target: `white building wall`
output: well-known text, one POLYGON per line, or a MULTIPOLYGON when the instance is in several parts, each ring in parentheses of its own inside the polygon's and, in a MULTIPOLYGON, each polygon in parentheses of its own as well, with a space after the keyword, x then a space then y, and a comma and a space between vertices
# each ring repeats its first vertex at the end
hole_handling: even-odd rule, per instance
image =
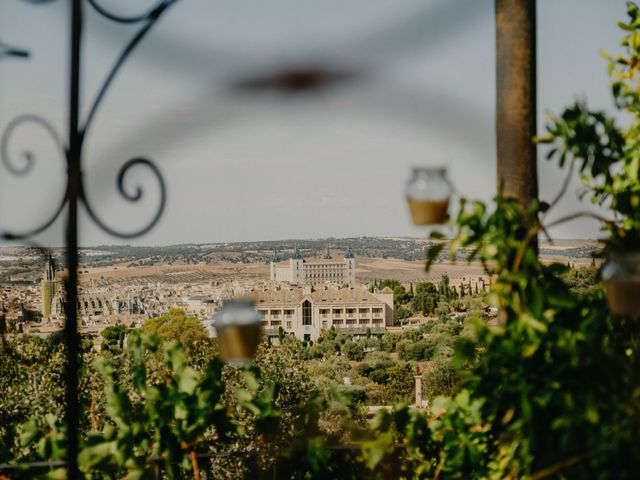
POLYGON ((306 262, 302 259, 290 259, 287 265, 277 264, 271 261, 270 268, 270 280, 278 282, 287 282, 293 285, 319 285, 329 283, 345 285, 352 287, 356 287, 355 259, 351 258, 345 258, 343 262, 337 263, 334 261, 324 263, 320 261, 306 262))
POLYGON ((350 286, 355 286, 356 282, 355 265, 355 258, 345 258, 345 276, 346 280, 345 283, 350 286))
POLYGON ((290 271, 290 279, 291 277, 290 283, 297 285, 304 285, 304 263, 302 259, 289 259, 290 271))
POLYGON ((303 341, 308 334, 308 339, 316 341, 323 330, 329 330, 332 326, 345 333, 361 333, 368 328, 379 331, 385 327, 393 325, 395 317, 392 299, 390 305, 382 301, 332 303, 328 302, 314 302, 310 296, 305 296, 298 304, 292 304, 272 303, 274 304, 261 303, 257 307, 262 316, 263 325, 268 335, 276 337, 281 326, 287 334, 293 334, 303 341), (312 320, 311 325, 303 325, 303 305, 306 299, 311 302, 312 312, 312 320))

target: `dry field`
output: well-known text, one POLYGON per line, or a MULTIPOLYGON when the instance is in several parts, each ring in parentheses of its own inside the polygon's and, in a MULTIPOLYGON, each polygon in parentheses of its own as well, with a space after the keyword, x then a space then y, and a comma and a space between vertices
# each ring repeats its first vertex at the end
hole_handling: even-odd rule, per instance
MULTIPOLYGON (((269 265, 262 263, 232 263, 217 261, 212 263, 189 264, 183 263, 128 267, 125 263, 104 267, 82 269, 81 274, 81 281, 96 286, 104 286, 118 284, 181 283, 227 282, 235 280, 269 280, 269 265)), ((389 278, 396 279, 404 283, 414 283, 422 281, 438 282, 442 274, 448 274, 453 285, 458 285, 463 282, 479 282, 482 277, 488 282, 480 264, 441 262, 434 265, 427 274, 424 270, 424 263, 420 261, 408 261, 392 258, 379 258, 357 257, 357 279, 362 283, 389 278)), ((562 240, 553 244, 541 243, 544 261, 588 265, 592 260, 587 256, 575 256, 576 249, 591 248, 597 247, 597 242, 562 240), (572 252, 570 257, 566 252, 572 252)))
POLYGON ((109 267, 91 268, 82 269, 80 277, 82 283, 92 284, 98 286, 136 284, 140 285, 152 283, 204 283, 213 281, 222 282, 228 282, 237 279, 268 279, 269 273, 269 265, 261 264, 234 264, 221 262, 216 264, 181 264, 128 267, 124 264, 114 265, 109 267))

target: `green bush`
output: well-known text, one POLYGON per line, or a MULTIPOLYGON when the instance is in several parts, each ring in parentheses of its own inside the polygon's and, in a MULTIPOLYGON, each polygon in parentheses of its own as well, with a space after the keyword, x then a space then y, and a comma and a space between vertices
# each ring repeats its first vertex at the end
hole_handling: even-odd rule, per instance
POLYGON ((341 392, 348 398, 350 402, 358 404, 358 403, 362 404, 366 403, 367 396, 366 391, 364 386, 356 385, 352 385, 348 386, 341 386, 341 392))
POLYGON ((359 361, 363 360, 365 356, 364 349, 362 343, 358 342, 349 341, 343 345, 342 350, 343 354, 350 360, 355 361, 359 361))
POLYGON ((388 383, 389 377, 389 371, 385 368, 376 368, 370 372, 368 376, 370 380, 377 384, 384 385, 388 383))
POLYGON ((422 339, 417 341, 405 340, 400 341, 397 345, 397 352, 400 360, 409 361, 425 361, 430 359, 434 353, 434 345, 432 339, 422 339))
POLYGON ((386 390, 389 400, 393 402, 411 402, 413 396, 415 391, 415 387, 414 368, 409 362, 400 362, 386 370, 388 373, 387 389, 386 390))
POLYGON ((432 399, 437 396, 447 396, 451 395, 459 380, 458 369, 454 366, 453 357, 439 356, 429 363, 427 369, 422 373, 423 387, 423 391, 426 398, 432 399))

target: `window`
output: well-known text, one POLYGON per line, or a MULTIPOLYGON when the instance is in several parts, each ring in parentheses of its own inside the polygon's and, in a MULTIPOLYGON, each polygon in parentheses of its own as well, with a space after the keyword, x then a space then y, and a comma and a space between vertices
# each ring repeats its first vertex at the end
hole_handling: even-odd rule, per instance
POLYGON ((311 303, 307 300, 306 299, 303 303, 302 308, 302 315, 303 325, 312 325, 312 307, 311 303))
POLYGON ((286 327, 287 329, 291 329, 292 327, 292 323, 291 321, 287 321, 286 323, 286 327))
POLYGON ((306 342, 310 342, 311 340, 311 334, 304 334, 304 341, 306 342))

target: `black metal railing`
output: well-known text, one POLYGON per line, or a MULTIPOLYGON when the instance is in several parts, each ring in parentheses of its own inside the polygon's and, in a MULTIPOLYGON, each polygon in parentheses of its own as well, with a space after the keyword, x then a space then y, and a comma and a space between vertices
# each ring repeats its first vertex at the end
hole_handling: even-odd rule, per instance
MULTIPOLYGON (((93 222, 105 232, 115 237, 126 239, 137 238, 147 233, 156 225, 163 213, 166 202, 166 186, 160 171, 151 160, 144 158, 134 158, 125 162, 120 169, 116 181, 117 191, 128 202, 139 202, 143 196, 143 189, 138 185, 133 192, 127 189, 125 183, 126 175, 134 168, 143 167, 148 169, 156 179, 160 190, 160 201, 152 218, 138 230, 127 232, 111 227, 100 218, 89 199, 83 178, 83 145, 95 117, 116 76, 133 51, 151 30, 159 19, 177 0, 159 0, 147 13, 131 16, 119 15, 106 8, 97 0, 69 0, 70 14, 70 62, 68 115, 68 129, 66 141, 46 119, 36 114, 21 115, 9 123, 0 140, 0 155, 4 165, 10 173, 17 175, 27 175, 35 163, 35 156, 27 151, 20 164, 11 158, 9 147, 14 133, 26 124, 32 124, 44 130, 54 141, 67 165, 66 185, 62 199, 55 210, 45 222, 25 232, 1 232, 5 240, 31 242, 33 237, 47 230, 66 211, 65 247, 68 275, 65 281, 66 298, 65 303, 66 322, 64 328, 66 348, 66 392, 67 460, 68 478, 79 478, 78 462, 79 444, 79 420, 80 408, 78 396, 79 339, 77 310, 78 284, 78 207, 83 206, 93 222), (120 53, 102 83, 89 107, 87 116, 81 119, 81 55, 83 44, 84 2, 102 17, 117 23, 137 25, 137 30, 120 53)), ((0 43, 0 56, 27 57, 29 52, 0 43)), ((33 3, 49 3, 57 0, 24 0, 33 3)))

